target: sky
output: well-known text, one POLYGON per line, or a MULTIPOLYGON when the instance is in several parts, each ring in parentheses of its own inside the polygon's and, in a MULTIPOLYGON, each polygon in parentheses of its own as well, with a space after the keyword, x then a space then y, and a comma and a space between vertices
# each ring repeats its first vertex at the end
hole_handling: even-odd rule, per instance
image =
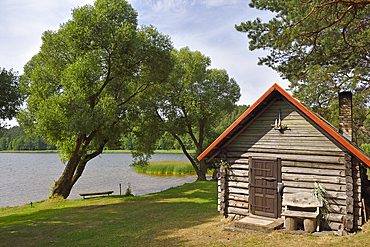
MULTIPOLYGON (((279 75, 269 67, 257 65, 258 57, 265 56, 268 51, 249 51, 247 35, 235 30, 235 25, 258 17, 265 21, 271 17, 271 13, 252 9, 248 5, 249 1, 243 0, 128 0, 138 13, 139 24, 146 25, 154 25, 161 32, 170 36, 176 49, 187 46, 193 51, 197 50, 212 59, 212 68, 226 69, 229 75, 237 81, 241 89, 241 97, 238 104, 251 105, 276 82, 286 90, 288 86, 288 81, 281 79, 279 75)), ((1 0, 0 17, 0 67, 17 71, 22 74, 24 65, 38 52, 42 43, 41 38, 43 32, 47 30, 57 30, 60 24, 68 21, 71 17, 71 10, 76 7, 95 3, 92 0, 1 0)))

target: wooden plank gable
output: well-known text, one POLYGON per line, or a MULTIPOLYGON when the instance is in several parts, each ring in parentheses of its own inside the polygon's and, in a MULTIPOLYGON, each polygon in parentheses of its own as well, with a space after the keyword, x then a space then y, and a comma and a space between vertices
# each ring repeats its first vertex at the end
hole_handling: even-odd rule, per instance
POLYGON ((341 149, 309 122, 289 104, 283 100, 278 100, 263 112, 262 115, 255 119, 244 132, 240 134, 227 145, 226 150, 229 151, 258 152, 265 153, 263 152, 288 154, 293 154, 297 151, 301 151, 301 154, 312 155, 322 155, 343 156, 343 150, 341 149), (287 129, 282 132, 273 128, 272 126, 279 117, 279 112, 282 123, 287 126, 287 129))
MULTIPOLYGON (((269 132, 267 139, 275 140, 280 137, 278 133, 270 133, 274 122, 269 122, 278 117, 275 111, 281 108, 277 102, 284 102, 291 106, 291 108, 282 109, 282 115, 287 123, 283 123, 291 126, 292 130, 289 134, 289 130, 284 132, 286 138, 292 138, 290 144, 295 147, 294 150, 286 146, 278 146, 275 145, 275 149, 282 149, 282 158, 287 158, 289 161, 292 151, 296 154, 309 154, 315 150, 317 155, 323 152, 332 152, 333 158, 324 158, 323 162, 331 162, 332 159, 338 160, 343 163, 342 158, 334 157, 341 151, 345 151, 351 153, 365 164, 370 167, 370 156, 355 145, 347 140, 335 130, 324 120, 307 109, 278 85, 275 84, 267 91, 220 136, 198 157, 199 161, 206 157, 209 160, 217 157, 220 152, 224 149, 230 149, 229 144, 241 135, 251 135, 251 139, 247 139, 243 150, 238 150, 238 146, 237 141, 231 145, 235 145, 233 151, 245 151, 245 146, 250 145, 248 152, 271 144, 261 137, 255 134, 260 133, 262 137, 269 132), (308 144, 314 144, 316 141, 321 143, 316 145, 310 145, 310 150, 306 149, 303 143, 308 144), (291 151, 284 154, 285 148, 291 151), (299 136, 299 143, 294 142, 299 136), (331 140, 334 146, 329 143, 331 140), (251 131, 246 133, 244 130, 251 131)), ((312 162, 321 162, 313 158, 312 162)), ((275 152, 272 148, 271 152, 275 152)))

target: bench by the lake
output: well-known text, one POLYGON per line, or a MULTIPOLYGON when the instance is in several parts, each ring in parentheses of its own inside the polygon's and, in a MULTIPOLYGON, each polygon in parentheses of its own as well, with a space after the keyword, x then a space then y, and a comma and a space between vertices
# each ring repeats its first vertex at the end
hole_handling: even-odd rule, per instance
POLYGON ((83 197, 84 200, 86 196, 91 196, 104 195, 108 195, 108 196, 114 192, 115 191, 106 191, 102 192, 98 192, 88 193, 84 193, 78 194, 83 197))
POLYGON ((285 216, 285 229, 292 231, 297 229, 297 218, 304 218, 304 230, 307 232, 311 232, 315 231, 319 231, 320 223, 320 208, 324 205, 311 193, 296 193, 292 194, 283 194, 283 201, 282 205, 285 206, 284 212, 280 215, 285 216))

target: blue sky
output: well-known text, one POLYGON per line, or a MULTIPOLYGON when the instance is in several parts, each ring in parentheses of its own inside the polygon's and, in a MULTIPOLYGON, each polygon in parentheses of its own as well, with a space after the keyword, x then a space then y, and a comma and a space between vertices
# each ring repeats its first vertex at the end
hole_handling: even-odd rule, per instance
MULTIPOLYGON (((275 82, 284 88, 288 87, 288 82, 281 79, 278 74, 268 67, 257 65, 258 57, 268 54, 264 51, 249 51, 246 35, 235 30, 235 24, 258 17, 266 21, 270 16, 269 12, 264 12, 249 8, 248 1, 238 0, 131 0, 129 1, 138 12, 139 16, 139 23, 146 25, 152 24, 161 32, 170 36, 177 50, 187 45, 192 50, 198 50, 212 59, 212 67, 226 69, 231 77, 235 79, 241 87, 242 95, 238 104, 252 104, 275 82)), ((41 45, 41 35, 46 30, 57 30, 60 23, 66 22, 70 17, 71 9, 86 4, 93 4, 93 0, 2 0, 0 11, 0 67, 12 68, 22 74, 24 65, 32 56, 38 52, 41 45)))

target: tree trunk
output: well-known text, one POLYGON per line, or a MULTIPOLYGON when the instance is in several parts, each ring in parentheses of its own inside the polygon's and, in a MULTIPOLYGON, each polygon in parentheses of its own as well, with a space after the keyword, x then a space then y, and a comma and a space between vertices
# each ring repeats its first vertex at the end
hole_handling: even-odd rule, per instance
POLYGON ((72 186, 72 179, 76 169, 82 157, 78 154, 84 138, 84 135, 80 134, 77 139, 70 158, 69 159, 67 164, 61 176, 55 184, 51 195, 53 198, 56 197, 60 197, 65 199, 69 196, 72 186))
POLYGON ((72 188, 77 181, 81 176, 83 172, 88 161, 92 159, 101 154, 107 141, 104 141, 95 152, 85 155, 80 155, 80 148, 84 150, 86 149, 92 138, 88 138, 84 135, 80 135, 77 139, 76 143, 71 156, 65 168, 63 173, 54 186, 51 196, 54 198, 58 197, 66 199, 70 194, 72 188))
MULTIPOLYGON (((200 163, 200 173, 203 174, 204 180, 200 180, 203 181, 207 180, 206 179, 206 175, 205 177, 206 171, 206 169, 204 160, 201 160, 200 163)), ((199 177, 198 178, 199 180, 199 177)))
POLYGON ((73 186, 81 176, 87 162, 85 161, 81 161, 81 157, 80 156, 79 160, 69 160, 62 175, 61 176, 55 184, 55 185, 52 192, 52 197, 58 197, 66 199, 70 194, 71 190, 73 186))
POLYGON ((218 179, 219 168, 216 168, 213 173, 211 181, 217 181, 218 179))
MULTIPOLYGON (((204 125, 200 120, 199 125, 199 137, 198 135, 199 142, 197 144, 198 154, 200 155, 203 151, 204 132, 204 125)), ((200 162, 200 170, 202 174, 206 174, 206 168, 205 161, 203 158, 200 162)))
POLYGON ((191 156, 187 151, 185 146, 181 140, 177 135, 173 134, 172 135, 179 143, 184 153, 191 163, 197 175, 197 180, 195 181, 206 181, 206 179, 205 172, 201 173, 203 172, 199 169, 194 160, 191 156))
MULTIPOLYGON (((204 137, 204 125, 201 123, 199 123, 199 141, 197 141, 197 140, 190 125, 187 126, 188 130, 188 132, 194 143, 197 149, 198 153, 198 154, 202 153, 202 149, 204 137)), ((189 159, 194 167, 196 167, 199 171, 198 177, 197 181, 206 181, 206 175, 205 177, 206 172, 206 168, 204 160, 202 160, 200 161, 199 170, 198 167, 196 165, 195 161, 191 158, 191 160, 189 159)))

